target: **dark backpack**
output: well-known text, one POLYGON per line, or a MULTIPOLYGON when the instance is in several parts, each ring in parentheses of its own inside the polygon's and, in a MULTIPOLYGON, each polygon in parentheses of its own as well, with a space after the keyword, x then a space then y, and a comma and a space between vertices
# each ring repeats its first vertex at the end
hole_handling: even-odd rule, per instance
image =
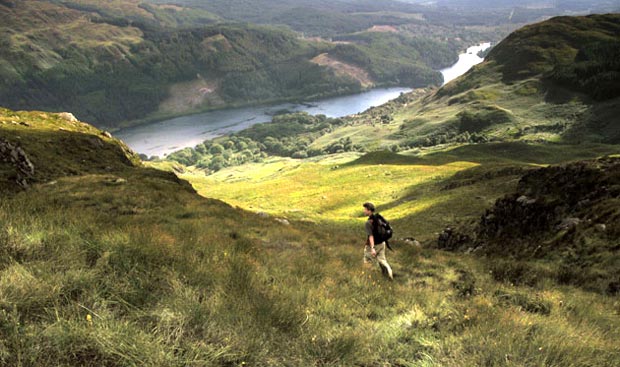
POLYGON ((386 242, 387 247, 391 250, 393 250, 389 244, 388 240, 393 236, 393 230, 388 221, 383 217, 379 214, 373 214, 372 218, 373 220, 373 235, 375 238, 375 243, 386 242))

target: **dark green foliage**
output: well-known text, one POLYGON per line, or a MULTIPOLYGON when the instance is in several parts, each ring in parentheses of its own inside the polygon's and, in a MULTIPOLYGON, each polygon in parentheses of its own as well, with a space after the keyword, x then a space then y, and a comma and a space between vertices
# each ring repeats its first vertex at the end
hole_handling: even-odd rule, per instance
POLYGON ((353 145, 350 138, 345 138, 332 144, 323 150, 310 149, 309 145, 316 139, 333 128, 344 123, 341 119, 328 118, 323 115, 312 116, 305 112, 300 113, 276 115, 271 123, 257 124, 249 128, 229 136, 208 140, 192 149, 187 148, 169 155, 167 159, 189 166, 195 165, 199 168, 217 171, 225 167, 260 161, 269 155, 289 157, 299 159, 331 153, 362 150, 361 146, 353 145))
POLYGON ((331 143, 324 149, 327 153, 331 154, 347 152, 356 151, 362 151, 365 149, 361 145, 357 144, 353 144, 351 138, 347 137, 348 138, 343 138, 331 143))
POLYGON ((488 127, 501 124, 506 123, 511 121, 511 115, 506 111, 493 106, 489 106, 472 112, 469 110, 464 110, 457 115, 459 122, 458 126, 459 128, 459 133, 478 133, 488 127))
POLYGON ((457 142, 458 143, 486 143, 493 140, 483 133, 475 132, 470 134, 469 131, 458 132, 454 126, 447 126, 429 134, 428 135, 416 137, 406 141, 404 145, 410 148, 427 147, 457 142))
MULTIPOLYGON (((379 3, 374 1, 357 1, 353 2, 344 0, 329 1, 325 0, 281 0, 277 1, 265 0, 216 0, 207 2, 200 0, 181 0, 176 2, 178 3, 196 8, 201 8, 230 20, 266 24, 285 24, 298 31, 309 35, 330 36, 364 30, 375 24, 399 24, 409 21, 406 17, 407 13, 416 13, 422 9, 418 6, 395 1, 383 1, 379 3), (391 11, 404 12, 404 17, 400 17, 380 14, 385 11, 391 11)), ((168 0, 154 0, 158 3, 168 3, 168 0)))
POLYGON ((354 43, 337 45, 329 54, 340 60, 354 64, 368 70, 373 78, 384 83, 392 83, 417 87, 432 84, 440 84, 442 80, 441 74, 433 70, 450 65, 457 57, 456 49, 450 47, 428 39, 410 37, 398 34, 377 32, 365 32, 352 35, 337 37, 341 41, 348 41, 354 43))
POLYGON ((536 266, 523 261, 516 261, 512 259, 504 259, 494 258, 488 261, 488 268, 493 278, 497 281, 515 285, 519 285, 536 286, 542 279, 542 278, 549 275, 536 266))
POLYGON ((562 85, 586 94, 596 99, 600 100, 611 99, 620 96, 620 43, 617 39, 607 41, 584 45, 579 50, 574 62, 557 66, 548 74, 547 78, 552 81, 562 85))
POLYGON ((476 295, 476 279, 474 275, 470 272, 466 270, 459 269, 457 271, 458 275, 458 279, 451 284, 455 289, 458 296, 461 297, 470 297, 476 295))

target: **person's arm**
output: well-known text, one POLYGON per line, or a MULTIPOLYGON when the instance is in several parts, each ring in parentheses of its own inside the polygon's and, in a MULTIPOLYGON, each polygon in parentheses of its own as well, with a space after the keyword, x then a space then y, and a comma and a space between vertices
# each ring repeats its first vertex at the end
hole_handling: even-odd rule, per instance
POLYGON ((372 235, 371 234, 368 238, 369 244, 371 248, 371 254, 374 256, 376 256, 376 251, 374 247, 375 245, 374 240, 374 236, 372 235))
POLYGON ((374 238, 372 230, 372 225, 370 221, 367 221, 366 223, 367 243, 371 248, 371 254, 374 256, 376 256, 376 252, 374 248, 375 244, 374 242, 374 238))

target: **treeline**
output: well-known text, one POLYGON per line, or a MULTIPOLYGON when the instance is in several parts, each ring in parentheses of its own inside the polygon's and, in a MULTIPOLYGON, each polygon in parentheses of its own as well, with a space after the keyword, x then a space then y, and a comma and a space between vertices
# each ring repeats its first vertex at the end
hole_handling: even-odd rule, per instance
MULTIPOLYGON (((283 24, 307 35, 328 37, 365 30, 375 24, 382 24, 397 25, 412 22, 408 14, 420 12, 424 7, 412 4, 408 4, 398 1, 385 0, 380 2, 369 0, 360 1, 332 0, 214 0, 207 1, 199 0, 177 0, 176 3, 195 8, 203 9, 229 20, 266 24, 283 24), (401 12, 401 16, 393 15, 401 12)), ((151 0, 160 3, 168 3, 168 0, 151 0)))
POLYGON ((336 40, 353 42, 349 44, 338 44, 329 54, 341 60, 354 64, 367 70, 374 79, 385 83, 402 84, 414 87, 421 87, 429 85, 440 85, 443 80, 440 72, 434 71, 450 65, 458 59, 458 53, 457 48, 428 39, 418 38, 387 32, 367 32, 337 37, 336 40))
POLYGON ((272 122, 255 125, 238 133, 206 141, 193 148, 187 148, 168 155, 166 159, 178 162, 187 166, 193 166, 213 172, 217 171, 225 167, 234 166, 250 162, 259 162, 269 156, 279 156, 299 159, 322 155, 353 151, 362 151, 364 147, 352 143, 351 138, 344 138, 334 142, 323 148, 314 148, 310 145, 319 137, 346 123, 343 119, 335 118, 328 118, 323 115, 312 116, 304 112, 302 113, 286 114, 275 116, 272 122))
POLYGON ((398 151, 402 149, 407 149, 423 147, 428 147, 450 143, 484 143, 500 139, 488 134, 485 130, 500 125, 510 123, 513 119, 511 114, 505 110, 492 106, 485 106, 472 109, 467 109, 460 112, 450 122, 445 124, 440 127, 434 127, 430 130, 426 132, 420 131, 413 133, 405 131, 411 126, 427 123, 424 120, 420 121, 415 119, 406 121, 401 127, 401 132, 397 134, 398 138, 404 142, 399 145, 392 147, 391 151, 398 151))
POLYGON ((548 79, 564 86, 588 95, 598 100, 604 100, 614 98, 620 96, 620 41, 616 39, 587 45, 584 45, 579 51, 574 61, 569 64, 557 65, 547 76, 548 79))
POLYGON ((217 94, 227 103, 246 103, 285 98, 318 98, 332 94, 357 92, 362 88, 357 81, 336 76, 329 70, 310 62, 311 58, 324 51, 321 46, 299 41, 294 33, 271 27, 244 25, 219 25, 196 29, 166 31, 162 29, 145 31, 143 42, 133 46, 128 52, 120 45, 92 48, 71 45, 55 51, 63 61, 43 70, 37 67, 33 57, 14 48, 8 34, 0 35, 0 78, 0 103, 14 109, 70 110, 79 118, 97 125, 114 126, 122 121, 140 119, 158 110, 160 104, 168 95, 168 89, 171 84, 196 79, 198 75, 211 80, 217 79, 221 87, 217 94))

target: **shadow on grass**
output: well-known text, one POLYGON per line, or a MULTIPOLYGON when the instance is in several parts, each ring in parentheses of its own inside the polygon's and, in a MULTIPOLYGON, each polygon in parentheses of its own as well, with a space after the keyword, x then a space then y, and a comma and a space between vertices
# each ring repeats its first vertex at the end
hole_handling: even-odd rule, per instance
POLYGON ((506 163, 523 165, 540 164, 556 164, 563 163, 573 160, 590 159, 609 154, 620 152, 620 146, 601 144, 584 144, 572 145, 551 143, 543 144, 530 144, 523 142, 500 142, 495 143, 463 145, 455 148, 422 156, 408 156, 387 151, 371 152, 349 163, 341 165, 345 167, 359 165, 376 165, 380 164, 393 165, 429 165, 436 166, 461 161, 467 161, 481 164, 496 163, 506 163))

